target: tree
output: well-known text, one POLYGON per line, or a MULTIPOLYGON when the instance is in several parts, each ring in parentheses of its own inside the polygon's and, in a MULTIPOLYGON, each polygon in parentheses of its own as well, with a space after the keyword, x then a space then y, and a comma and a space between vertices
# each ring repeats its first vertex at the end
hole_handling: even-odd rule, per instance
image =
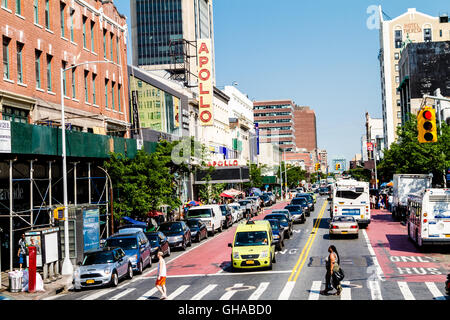
POLYGON ((350 174, 355 180, 361 181, 370 182, 371 176, 371 170, 362 168, 356 168, 354 169, 350 169, 344 173, 350 174))
POLYGON ((406 173, 428 174, 433 173, 433 184, 438 185, 445 185, 445 172, 450 166, 450 129, 447 124, 442 123, 440 132, 437 143, 418 143, 417 118, 414 114, 410 114, 409 120, 402 126, 397 129, 398 138, 398 142, 391 145, 389 150, 385 150, 383 159, 377 167, 379 179, 385 182, 392 180, 393 174, 406 173))

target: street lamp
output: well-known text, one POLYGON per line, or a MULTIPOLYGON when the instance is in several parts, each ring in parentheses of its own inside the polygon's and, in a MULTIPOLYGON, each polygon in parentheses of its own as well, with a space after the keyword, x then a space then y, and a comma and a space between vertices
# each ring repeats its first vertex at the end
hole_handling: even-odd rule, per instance
POLYGON ((62 268, 62 275, 73 275, 73 266, 70 260, 69 243, 69 236, 68 213, 67 174, 66 135, 65 130, 65 126, 64 87, 64 83, 63 81, 65 72, 79 66, 94 63, 114 63, 108 60, 102 61, 90 61, 77 64, 71 66, 65 69, 61 68, 60 74, 61 104, 61 117, 62 137, 63 179, 63 195, 64 217, 64 249, 65 255, 62 268))

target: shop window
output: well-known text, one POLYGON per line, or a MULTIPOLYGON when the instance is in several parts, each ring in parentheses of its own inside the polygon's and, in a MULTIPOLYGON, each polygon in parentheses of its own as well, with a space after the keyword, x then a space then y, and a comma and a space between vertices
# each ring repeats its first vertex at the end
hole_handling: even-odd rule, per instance
POLYGON ((2 119, 8 121, 22 123, 28 123, 28 119, 29 111, 27 110, 16 108, 5 106, 3 106, 2 119))

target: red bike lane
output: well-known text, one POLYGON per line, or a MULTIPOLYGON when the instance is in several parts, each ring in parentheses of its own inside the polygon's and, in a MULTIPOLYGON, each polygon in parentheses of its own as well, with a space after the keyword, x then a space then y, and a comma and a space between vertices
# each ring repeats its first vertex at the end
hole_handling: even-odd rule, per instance
MULTIPOLYGON (((236 223, 228 229, 223 230, 221 233, 217 233, 212 239, 204 240, 198 245, 192 249, 188 248, 188 251, 173 259, 167 262, 167 272, 168 276, 198 275, 215 274, 223 271, 230 263, 231 248, 228 247, 228 243, 232 243, 237 225, 236 223)), ((275 209, 279 209, 284 208, 287 204, 287 202, 279 202, 272 207, 262 210, 264 212, 253 218, 256 220, 263 219, 266 214, 275 209)), ((154 276, 156 272, 155 270, 146 276, 154 276)))
POLYGON ((398 222, 393 221, 390 211, 384 210, 378 210, 372 209, 371 214, 372 220, 366 232, 386 280, 396 281, 417 282, 445 282, 447 274, 450 272, 450 256, 447 250, 441 250, 443 248, 429 249, 421 253, 413 242, 408 239, 407 230, 406 226, 398 222))

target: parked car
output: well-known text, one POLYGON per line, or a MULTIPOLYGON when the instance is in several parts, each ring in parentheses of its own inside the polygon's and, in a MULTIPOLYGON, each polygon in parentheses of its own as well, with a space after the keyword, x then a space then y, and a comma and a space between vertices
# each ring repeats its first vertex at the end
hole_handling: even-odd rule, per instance
POLYGON ((445 286, 446 294, 449 295, 450 295, 450 272, 447 276, 447 281, 446 279, 445 286))
POLYGON ((264 194, 260 196, 259 196, 262 202, 263 207, 268 207, 272 205, 272 202, 269 196, 264 194))
POLYGON ((265 192, 267 193, 262 193, 268 195, 270 198, 272 202, 272 204, 275 204, 276 202, 276 195, 272 192, 265 192))
POLYGON ((117 247, 113 248, 106 247, 86 253, 84 257, 83 262, 79 262, 78 266, 75 270, 73 276, 74 290, 80 290, 83 288, 105 286, 103 285, 117 286, 121 278, 126 277, 130 279, 133 277, 133 270, 131 262, 129 258, 122 249, 117 247))
POLYGON ((226 203, 222 205, 220 205, 221 213, 222 211, 223 221, 223 227, 226 229, 230 227, 233 223, 233 220, 231 210, 226 203))
POLYGON ((191 218, 186 220, 186 223, 191 231, 191 236, 195 241, 199 242, 203 239, 209 238, 208 237, 208 231, 206 226, 202 221, 201 219, 195 218, 191 218))
POLYGON ((217 205, 208 205, 193 207, 189 209, 186 215, 185 219, 192 218, 198 218, 202 220, 205 224, 209 233, 212 235, 217 231, 221 232, 223 228, 223 218, 220 206, 216 204, 217 205))
POLYGON ((233 223, 234 223, 240 220, 244 217, 244 211, 240 204, 238 202, 234 202, 234 203, 229 204, 229 208, 230 207, 232 211, 233 223))
POLYGON ((353 216, 334 216, 331 220, 329 226, 329 236, 330 238, 335 235, 353 235, 357 238, 358 238, 358 234, 359 228, 358 224, 356 220, 353 216))
POLYGON ((284 235, 286 239, 288 239, 292 236, 293 232, 293 228, 292 221, 289 221, 285 214, 281 213, 270 213, 264 217, 264 220, 275 219, 277 219, 280 223, 280 224, 284 229, 284 235))
POLYGON ((117 233, 113 235, 106 239, 105 245, 108 247, 118 247, 122 248, 126 255, 129 257, 134 271, 136 271, 141 274, 146 266, 151 267, 152 263, 151 256, 151 247, 150 243, 145 235, 141 230, 135 229, 123 229, 121 233, 117 233))
POLYGON ((292 216, 293 222, 299 222, 303 223, 307 220, 306 219, 302 206, 298 205, 289 205, 284 208, 285 209, 289 210, 289 211, 292 216))
POLYGON ((301 198, 293 198, 290 203, 290 205, 298 205, 302 206, 303 209, 306 216, 310 216, 310 207, 309 203, 307 199, 303 197, 299 197, 301 198))
POLYGON ((181 248, 182 250, 186 250, 186 247, 191 246, 192 242, 190 229, 189 228, 184 221, 174 221, 170 222, 166 222, 161 224, 159 230, 167 236, 169 242, 170 248, 181 248))
POLYGON ((284 228, 280 223, 278 219, 267 219, 270 223, 272 230, 273 238, 273 242, 278 250, 282 250, 284 246, 284 228))
POLYGON ((170 256, 171 252, 170 250, 170 246, 167 238, 162 232, 158 231, 154 232, 149 232, 145 233, 145 234, 149 241, 151 246, 151 257, 153 261, 157 261, 157 253, 158 251, 162 251, 164 256, 170 256))
POLYGON ((128 229, 140 229, 141 231, 145 233, 147 231, 147 227, 146 225, 136 224, 127 224, 120 226, 117 231, 119 233, 123 232, 123 230, 128 229))

